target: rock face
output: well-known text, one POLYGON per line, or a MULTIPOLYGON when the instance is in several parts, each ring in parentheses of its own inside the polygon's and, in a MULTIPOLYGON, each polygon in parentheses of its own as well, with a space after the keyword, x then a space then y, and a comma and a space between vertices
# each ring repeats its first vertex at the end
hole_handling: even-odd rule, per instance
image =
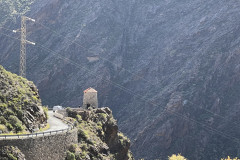
POLYGON ((18 132, 26 130, 27 131, 32 131, 40 128, 45 126, 47 122, 46 114, 44 112, 41 106, 41 101, 39 97, 38 91, 35 85, 31 82, 23 78, 11 73, 6 71, 1 65, 0 68, 0 91, 1 89, 0 96, 0 123, 2 132, 9 132, 11 131, 18 132))
POLYGON ((103 160, 107 159, 124 160, 134 160, 133 156, 129 149, 130 149, 130 140, 120 132, 118 131, 118 127, 116 121, 112 115, 112 111, 108 108, 97 108, 99 109, 83 110, 73 110, 67 109, 68 116, 73 118, 77 121, 78 135, 78 144, 72 144, 69 149, 66 160, 74 154, 75 158, 78 160, 84 159, 88 160, 93 159, 103 160))
POLYGON ((25 156, 17 147, 9 146, 4 146, 6 147, 1 147, 0 150, 0 160, 25 160, 25 156))
MULTIPOLYGON (((28 23, 28 38, 35 41, 37 45, 28 47, 27 73, 29 78, 37 84, 44 104, 54 105, 59 104, 71 106, 79 106, 82 102, 82 91, 89 86, 95 87, 99 95, 99 106, 111 106, 114 114, 118 120, 120 129, 129 136, 132 141, 132 150, 136 158, 154 159, 158 158, 164 159, 173 153, 180 153, 189 159, 218 159, 229 156, 240 157, 239 144, 240 135, 239 124, 240 102, 239 98, 240 92, 240 61, 239 48, 240 24, 239 20, 240 12, 240 2, 232 0, 225 1, 213 0, 183 0, 179 1, 169 0, 120 0, 116 1, 104 0, 39 0, 32 6, 32 10, 28 15, 36 20, 36 24, 28 23), (54 51, 50 52, 46 47, 54 51)), ((12 71, 16 73, 18 69, 18 61, 19 48, 11 38, 0 35, 0 63, 12 71)), ((8 28, 15 29, 18 24, 8 24, 8 28)), ((9 31, 2 29, 7 35, 16 36, 9 31)))

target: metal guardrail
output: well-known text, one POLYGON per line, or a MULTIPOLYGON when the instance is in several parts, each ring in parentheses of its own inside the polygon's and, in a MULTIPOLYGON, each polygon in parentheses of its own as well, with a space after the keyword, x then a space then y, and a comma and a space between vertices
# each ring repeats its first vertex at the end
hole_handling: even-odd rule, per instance
POLYGON ((66 119, 60 119, 63 121, 67 124, 68 124, 68 128, 59 130, 52 131, 48 131, 36 133, 27 134, 11 135, 0 135, 0 139, 17 139, 24 138, 37 137, 42 136, 55 135, 59 133, 62 133, 66 131, 67 132, 75 128, 74 124, 70 122, 65 120, 66 119))
POLYGON ((11 135, 0 135, 0 139, 6 139, 13 138, 11 139, 16 138, 14 139, 19 138, 17 139, 21 138, 25 138, 36 137, 42 136, 55 135, 59 133, 63 133, 63 132, 67 131, 67 132, 73 129, 75 127, 71 126, 66 129, 51 131, 42 132, 38 133, 27 134, 11 135))

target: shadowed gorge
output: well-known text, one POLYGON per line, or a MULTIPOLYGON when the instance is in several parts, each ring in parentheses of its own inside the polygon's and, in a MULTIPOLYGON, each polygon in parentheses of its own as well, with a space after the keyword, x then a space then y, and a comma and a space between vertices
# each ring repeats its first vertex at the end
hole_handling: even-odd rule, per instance
MULTIPOLYGON (((229 156, 233 157, 240 156, 239 144, 240 138, 240 102, 239 98, 240 92, 240 56, 239 52, 240 36, 240 2, 233 0, 184 0, 180 1, 174 0, 121 0, 115 1, 103 0, 36 0, 27 15, 37 21, 28 25, 28 39, 36 42, 36 46, 27 46, 27 78, 33 81, 37 86, 44 105, 58 105, 78 107, 82 103, 83 95, 82 91, 90 86, 95 88, 98 92, 99 106, 108 106, 113 110, 113 114, 118 121, 120 130, 130 138, 132 144, 131 149, 135 158, 142 158, 146 160, 163 159, 170 155, 180 153, 190 160, 218 159, 229 156)), ((3 33, 15 38, 18 36, 7 30, 0 27, 0 64, 10 71, 16 73, 18 72, 19 53, 19 41, 15 40, 3 35, 3 33)), ((21 25, 16 22, 9 21, 4 27, 13 30, 21 25)))

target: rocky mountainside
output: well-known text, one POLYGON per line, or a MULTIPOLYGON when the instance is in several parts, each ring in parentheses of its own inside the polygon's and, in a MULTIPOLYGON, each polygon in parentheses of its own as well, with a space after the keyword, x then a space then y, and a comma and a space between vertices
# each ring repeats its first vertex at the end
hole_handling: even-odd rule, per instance
POLYGON ((25 160, 25 156, 17 147, 9 146, 4 146, 6 147, 1 147, 0 150, 0 160, 25 160))
POLYGON ((78 144, 73 144, 69 147, 69 151, 67 153, 67 160, 69 160, 74 157, 78 160, 84 159, 85 160, 90 160, 94 159, 101 160, 111 159, 118 160, 134 160, 133 156, 129 149, 130 147, 130 140, 120 132, 118 131, 118 127, 116 121, 113 117, 112 112, 109 108, 98 108, 100 109, 82 110, 77 111, 75 110, 67 109, 68 116, 73 118, 77 124, 78 132, 78 144))
POLYGON ((0 0, 0 8, 1 6, 0 15, 0 27, 9 20, 16 20, 16 15, 23 15, 30 10, 30 7, 34 0, 23 0, 25 1, 19 0, 0 0))
MULTIPOLYGON (((238 19, 240 15, 240 2, 233 0, 197 0, 193 1, 187 0, 178 1, 170 0, 159 1, 155 0, 120 0, 116 1, 100 0, 37 0, 28 16, 36 19, 36 24, 28 23, 28 39, 36 42, 36 47, 28 46, 27 75, 38 87, 44 104, 53 105, 59 104, 71 106, 79 106, 82 102, 82 91, 90 86, 97 88, 99 95, 99 106, 110 106, 120 125, 120 130, 127 134, 132 141, 132 150, 136 158, 152 159, 157 158, 165 158, 173 153, 180 153, 189 159, 219 159, 228 155, 233 157, 240 156, 239 144, 240 134, 239 124, 240 102, 239 98, 240 92, 240 68, 238 64, 240 60, 239 47, 240 23, 238 19)), ((16 73, 18 71, 19 45, 18 41, 0 34, 0 63, 9 70, 16 73)), ((12 37, 18 37, 8 30, 2 28, 0 33, 8 34, 12 37)), ((8 22, 7 28, 14 29, 20 25, 8 22)))
POLYGON ((38 91, 35 85, 31 82, 23 78, 11 73, 6 71, 1 65, 0 68, 0 124, 0 132, 3 133, 15 132, 32 131, 37 130, 46 126, 47 121, 47 117, 44 111, 41 106, 41 101, 39 97, 38 91))

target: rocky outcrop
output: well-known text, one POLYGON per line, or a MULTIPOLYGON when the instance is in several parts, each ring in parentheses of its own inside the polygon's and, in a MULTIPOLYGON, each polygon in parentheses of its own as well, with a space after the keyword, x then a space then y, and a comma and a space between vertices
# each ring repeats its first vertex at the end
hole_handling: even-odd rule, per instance
POLYGON ((6 71, 1 65, 0 68, 0 118, 1 132, 6 133, 11 131, 15 132, 28 131, 33 131, 42 128, 46 125, 47 121, 46 113, 44 111, 41 105, 41 101, 39 97, 38 91, 35 85, 31 82, 23 78, 11 73, 6 71))
POLYGON ((82 110, 75 110, 67 109, 68 116, 69 116, 75 119, 77 123, 78 133, 78 144, 73 144, 71 145, 66 159, 74 154, 74 155, 77 160, 86 159, 96 159, 103 160, 107 159, 126 160, 132 160, 134 159, 130 150, 130 140, 126 137, 120 132, 118 131, 118 127, 116 121, 112 115, 112 111, 108 108, 98 108, 100 109, 82 110))

